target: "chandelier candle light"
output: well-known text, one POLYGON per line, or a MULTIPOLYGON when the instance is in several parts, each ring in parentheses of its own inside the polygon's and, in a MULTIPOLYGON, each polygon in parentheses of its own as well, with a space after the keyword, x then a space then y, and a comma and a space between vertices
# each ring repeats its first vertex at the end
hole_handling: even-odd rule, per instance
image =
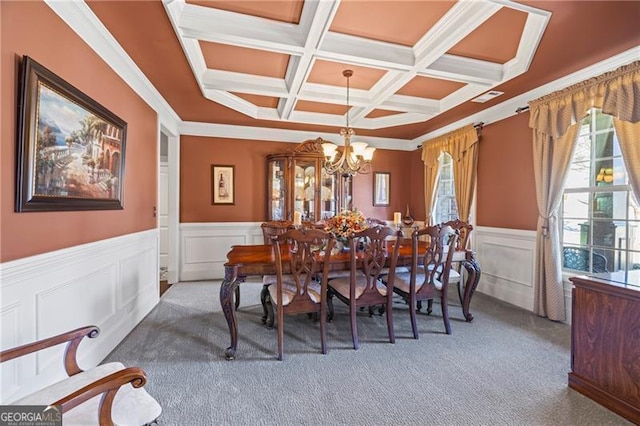
POLYGON ((330 174, 338 173, 344 176, 352 176, 358 173, 365 174, 370 172, 371 166, 371 162, 375 148, 367 146, 366 142, 351 142, 351 137, 355 135, 355 131, 349 127, 349 79, 353 74, 353 70, 343 70, 343 76, 347 78, 347 99, 346 128, 341 129, 341 135, 344 139, 344 146, 341 152, 338 150, 338 146, 332 143, 328 142, 322 144, 323 151, 325 158, 324 169, 330 174))

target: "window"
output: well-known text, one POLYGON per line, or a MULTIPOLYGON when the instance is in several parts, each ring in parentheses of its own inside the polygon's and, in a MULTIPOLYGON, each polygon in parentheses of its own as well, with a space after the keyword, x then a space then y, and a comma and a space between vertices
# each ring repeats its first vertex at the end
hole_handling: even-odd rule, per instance
POLYGON ((640 209, 632 191, 611 117, 596 109, 592 109, 587 117, 582 120, 577 145, 567 178, 561 210, 563 253, 563 267, 567 269, 594 272, 612 272, 622 270, 640 269, 640 209))
POLYGON ((435 219, 435 223, 441 223, 457 219, 458 215, 457 206, 455 198, 455 190, 453 176, 453 166, 451 154, 444 152, 439 156, 439 167, 438 190, 436 194, 435 219))

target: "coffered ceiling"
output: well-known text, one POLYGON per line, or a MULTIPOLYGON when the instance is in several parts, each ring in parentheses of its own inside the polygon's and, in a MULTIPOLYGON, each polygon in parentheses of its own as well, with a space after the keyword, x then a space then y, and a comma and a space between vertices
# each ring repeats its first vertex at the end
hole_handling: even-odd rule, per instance
POLYGON ((87 1, 90 8, 183 121, 332 132, 344 126, 347 118, 358 134, 408 140, 484 109, 632 47, 640 45, 640 2, 559 2, 491 0, 451 1, 306 0, 258 1, 159 0, 155 1, 87 1), (347 107, 347 80, 341 73, 346 69, 353 70, 347 107), (491 93, 500 95, 479 103, 473 100, 491 93))

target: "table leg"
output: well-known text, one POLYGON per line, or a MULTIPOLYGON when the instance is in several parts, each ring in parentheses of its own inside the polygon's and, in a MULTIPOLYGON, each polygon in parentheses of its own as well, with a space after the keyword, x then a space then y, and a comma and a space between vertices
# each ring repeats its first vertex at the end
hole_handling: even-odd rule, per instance
POLYGON ((469 310, 471 299, 479 282, 481 272, 480 267, 475 257, 475 253, 471 251, 467 251, 466 259, 461 263, 467 272, 467 279, 465 284, 464 293, 462 300, 462 305, 463 315, 467 322, 472 322, 473 317, 469 310))
POLYGON ((220 301, 223 312, 228 325, 230 336, 231 344, 225 351, 225 356, 228 361, 234 359, 237 347, 237 325, 234 302, 234 294, 239 282, 237 278, 237 267, 231 267, 225 267, 225 277, 220 288, 220 301))

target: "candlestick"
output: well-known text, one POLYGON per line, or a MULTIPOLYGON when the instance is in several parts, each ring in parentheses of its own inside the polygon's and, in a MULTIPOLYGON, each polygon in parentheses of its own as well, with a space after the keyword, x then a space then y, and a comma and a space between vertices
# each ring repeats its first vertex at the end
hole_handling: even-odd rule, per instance
POLYGON ((301 213, 298 211, 294 211, 293 222, 293 226, 297 226, 295 227, 301 226, 301 213))
POLYGON ((394 212, 393 221, 394 225, 399 225, 401 222, 401 212, 394 212))

